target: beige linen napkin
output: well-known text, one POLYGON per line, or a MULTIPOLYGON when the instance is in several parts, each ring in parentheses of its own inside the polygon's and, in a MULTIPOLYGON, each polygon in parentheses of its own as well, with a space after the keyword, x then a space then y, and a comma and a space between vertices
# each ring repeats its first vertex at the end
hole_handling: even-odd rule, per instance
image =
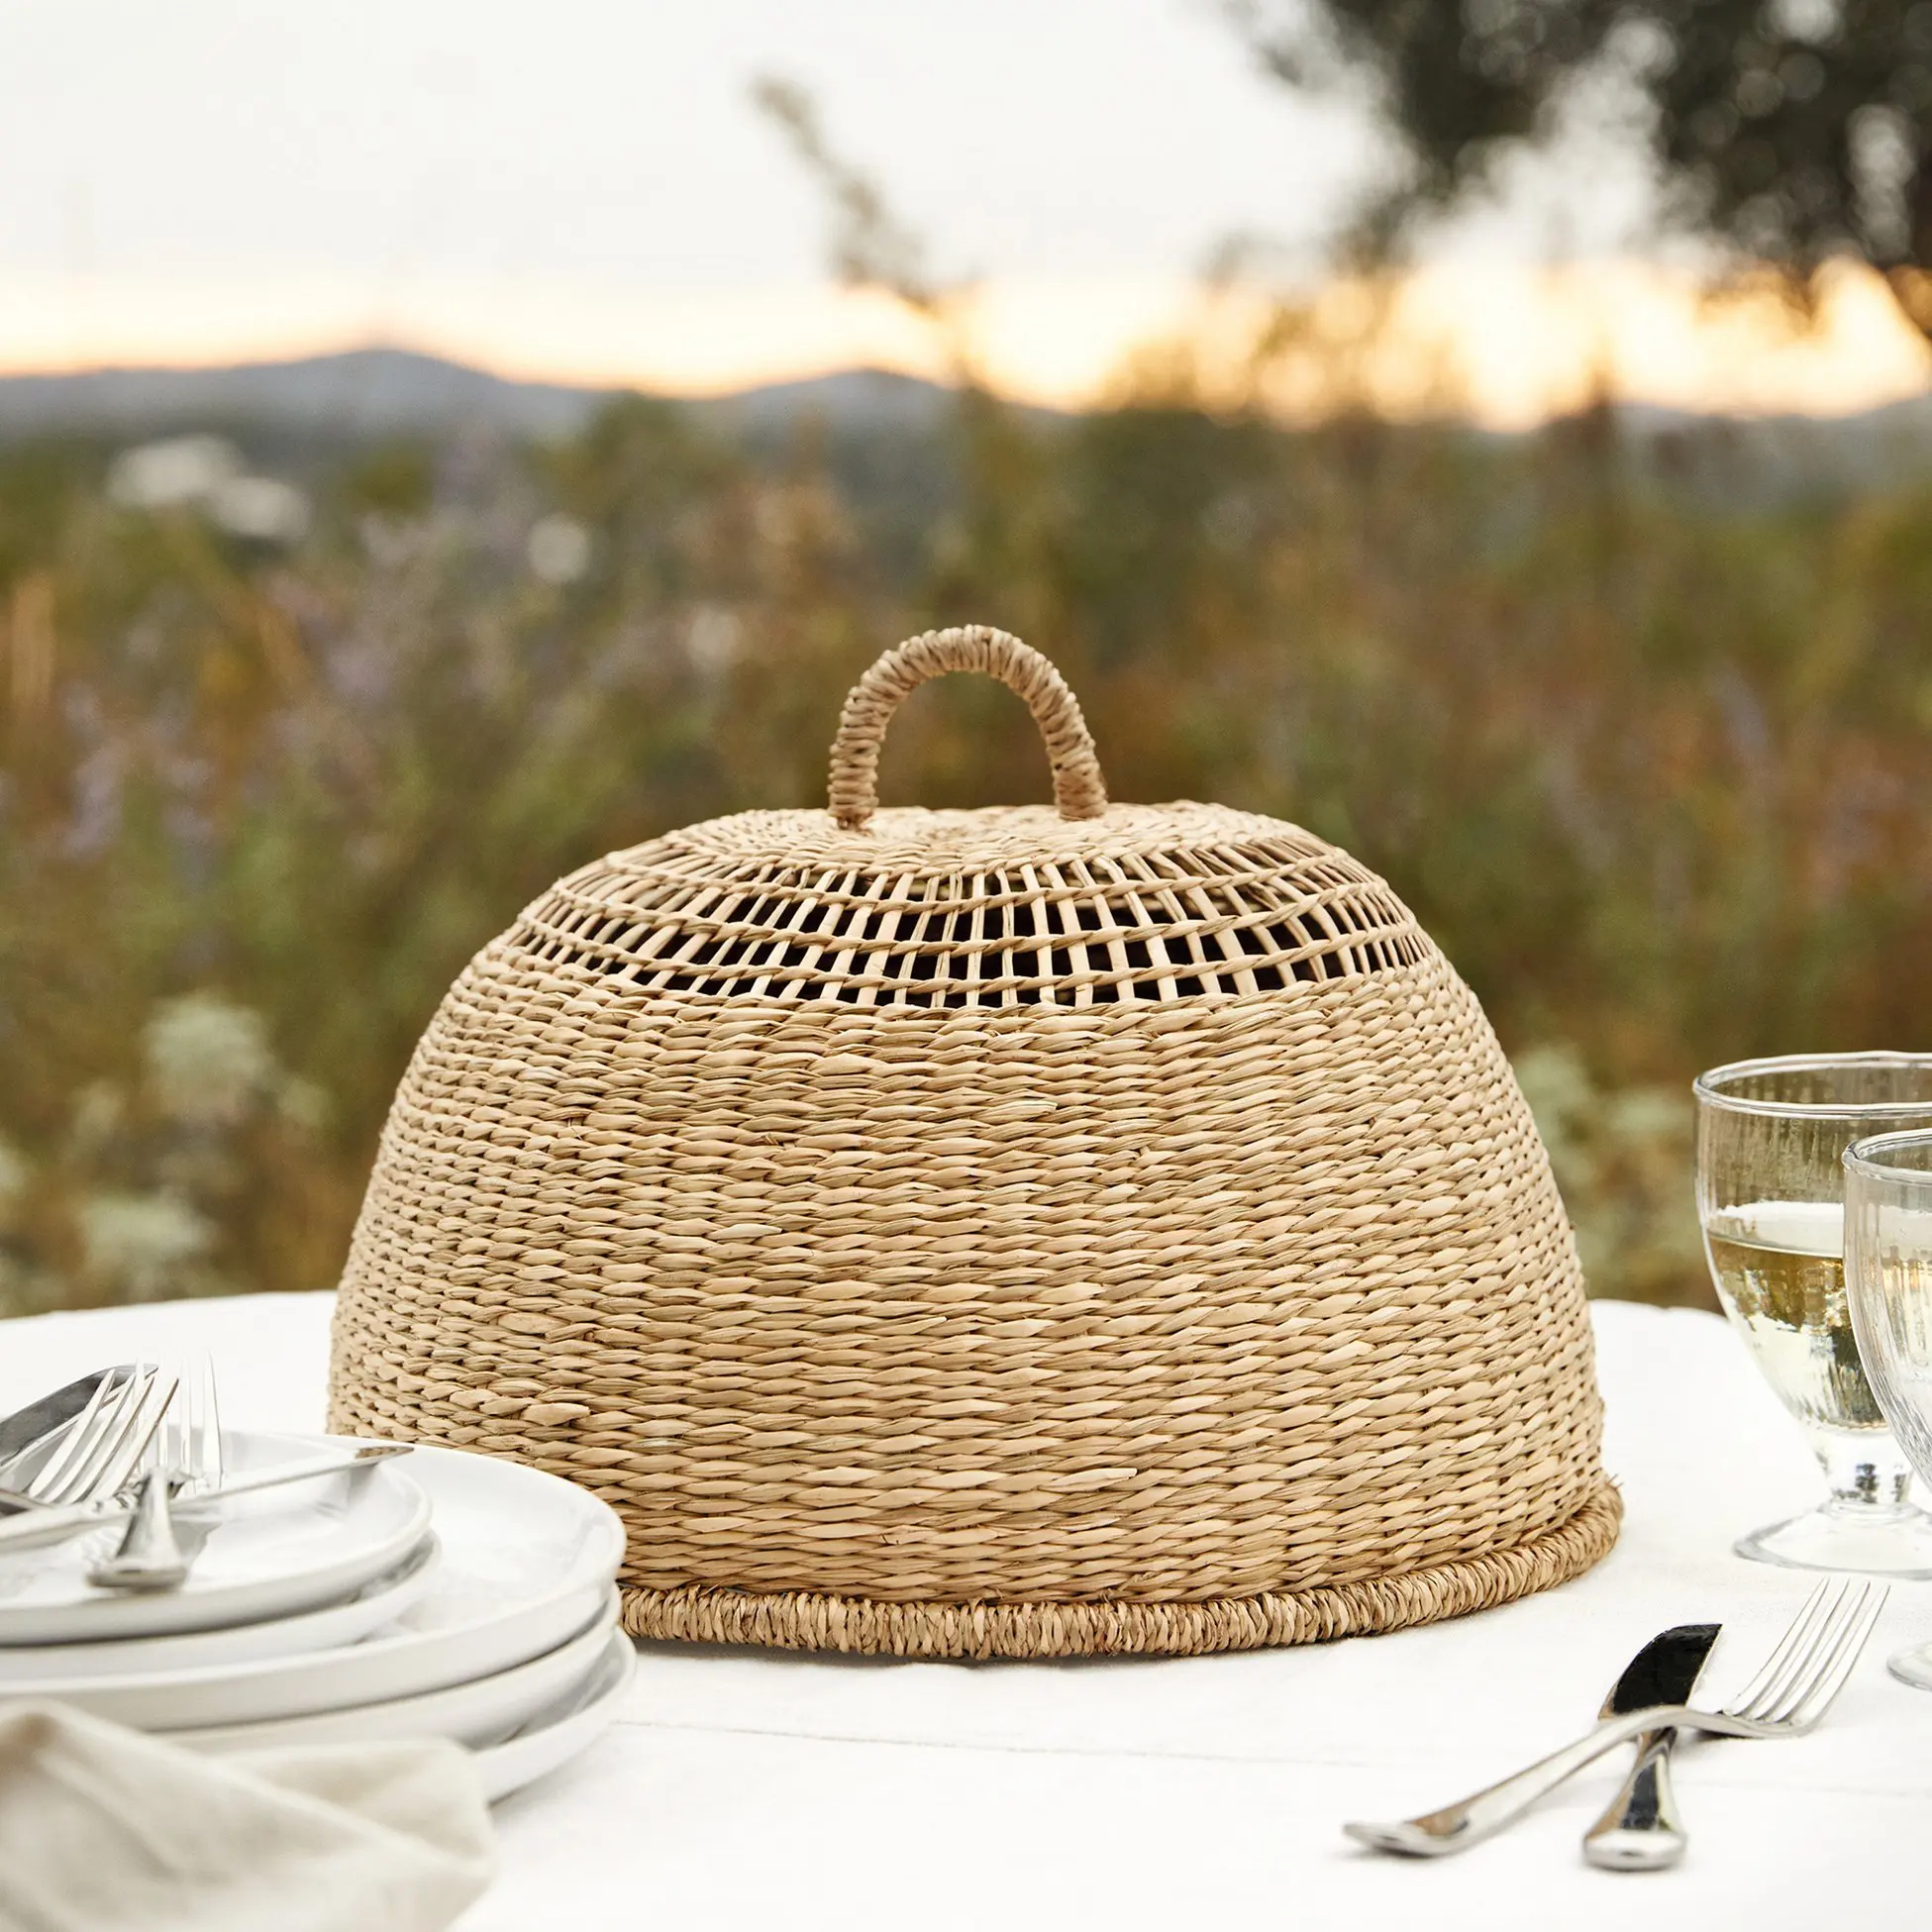
POLYGON ((0 1932, 442 1932, 486 1885, 491 1872, 490 1825, 474 1770, 459 1746, 439 1741, 323 1747, 208 1757, 59 1705, 17 1705, 0 1712, 0 1932))

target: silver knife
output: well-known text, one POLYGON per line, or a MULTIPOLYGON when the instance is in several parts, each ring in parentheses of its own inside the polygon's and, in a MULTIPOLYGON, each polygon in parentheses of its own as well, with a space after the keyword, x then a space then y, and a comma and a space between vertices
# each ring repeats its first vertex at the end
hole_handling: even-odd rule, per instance
MULTIPOLYGON (((185 1518, 232 1496, 290 1483, 344 1474, 409 1452, 414 1445, 400 1442, 378 1441, 354 1444, 350 1449, 290 1461, 246 1474, 181 1500, 176 1513, 185 1518)), ((64 1506, 40 1506, 25 1498, 5 1498, 27 1502, 23 1512, 0 1521, 0 1551, 27 1550, 59 1542, 98 1526, 126 1518, 135 1511, 132 1497, 123 1496, 64 1506)))
MULTIPOLYGON (((1618 1794, 1584 1836, 1584 1855, 1592 1865, 1615 1871, 1657 1870, 1679 1860, 1687 1842, 1678 1817, 1670 1774, 1670 1757, 1678 1733, 1666 1729, 1644 1733, 1637 1739, 1634 1763, 1618 1794)), ((1659 1634, 1632 1659, 1602 1706, 1599 1717, 1606 1720, 1647 1706, 1686 1703, 1721 1628, 1716 1623, 1674 1627, 1659 1634)))

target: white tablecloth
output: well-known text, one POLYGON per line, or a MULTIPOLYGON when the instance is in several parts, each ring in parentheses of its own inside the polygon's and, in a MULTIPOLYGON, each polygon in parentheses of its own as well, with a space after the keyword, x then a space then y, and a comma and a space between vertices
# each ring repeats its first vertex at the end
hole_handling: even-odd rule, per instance
MULTIPOLYGON (((1720 1320, 1701 1313, 1597 1305, 1608 1462, 1628 1503, 1622 1542, 1599 1569, 1564 1589, 1459 1622, 1329 1646, 1205 1659, 973 1667, 647 1647, 624 1721, 584 1759, 498 1807, 504 1873, 460 1932, 626 1932, 688 1925, 864 1932, 869 1928, 1698 1928, 1932 1924, 1932 1695, 1895 1683, 1881 1668, 1889 1648, 1932 1639, 1932 1583, 1897 1587, 1870 1653, 1823 1730, 1796 1742, 1701 1744, 1678 1753, 1678 1790, 1693 1840, 1686 1864, 1669 1875, 1604 1875, 1582 1865, 1577 1839, 1611 1788, 1613 1774, 1586 1775, 1503 1839, 1452 1861, 1408 1864, 1355 1851, 1338 1831, 1345 1817, 1397 1815, 1455 1797, 1583 1729, 1627 1657, 1661 1626, 1704 1619, 1727 1625, 1704 1687, 1718 1696, 1748 1674, 1812 1581, 1731 1556, 1735 1534, 1811 1501, 1818 1482, 1803 1444, 1720 1320)), ((0 1325, 0 1411, 85 1369, 140 1353, 209 1349, 233 1426, 321 1427, 329 1305, 326 1297, 264 1296, 40 1317, 0 1325)))

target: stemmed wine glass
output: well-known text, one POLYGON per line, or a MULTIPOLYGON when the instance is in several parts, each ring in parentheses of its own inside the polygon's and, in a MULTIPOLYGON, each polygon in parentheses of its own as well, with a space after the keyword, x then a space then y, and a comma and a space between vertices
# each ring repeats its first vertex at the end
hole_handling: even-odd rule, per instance
POLYGON ((1735 1546, 1747 1558, 1800 1568, 1855 1571, 1902 1577, 1932 1576, 1932 1519, 1909 1502, 1911 1465, 1894 1440, 1861 1362, 1845 1288, 1845 1151, 1851 1142, 1889 1130, 1932 1129, 1932 1056, 1868 1053, 1762 1060, 1721 1067, 1698 1077, 1697 1194, 1706 1252, 1721 1302, 1770 1383, 1806 1434, 1830 1486, 1825 1502, 1799 1516, 1754 1531, 1735 1546))
MULTIPOLYGON (((1922 1478, 1932 1482, 1932 1131, 1920 1129, 1876 1136, 1856 1142, 1845 1154, 1845 1281, 1860 1353, 1878 1403, 1922 1478)), ((1900 1652, 1888 1662, 1893 1675, 1919 1687, 1932 1688, 1932 1644, 1900 1652)))

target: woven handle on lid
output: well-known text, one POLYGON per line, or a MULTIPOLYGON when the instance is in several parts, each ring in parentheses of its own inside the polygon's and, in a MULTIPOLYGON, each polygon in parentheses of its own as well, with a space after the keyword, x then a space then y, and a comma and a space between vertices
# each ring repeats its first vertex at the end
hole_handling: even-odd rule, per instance
POLYGON ((849 693, 831 755, 829 805, 838 824, 847 829, 863 829, 877 808, 876 771, 884 732, 901 699, 926 679, 951 671, 978 671, 997 677, 1026 701, 1040 730, 1050 759, 1057 807, 1064 818, 1077 820, 1102 816, 1108 801, 1094 747, 1074 695, 1048 660, 1011 635, 986 626, 969 626, 930 632, 906 641, 881 657, 849 693))

